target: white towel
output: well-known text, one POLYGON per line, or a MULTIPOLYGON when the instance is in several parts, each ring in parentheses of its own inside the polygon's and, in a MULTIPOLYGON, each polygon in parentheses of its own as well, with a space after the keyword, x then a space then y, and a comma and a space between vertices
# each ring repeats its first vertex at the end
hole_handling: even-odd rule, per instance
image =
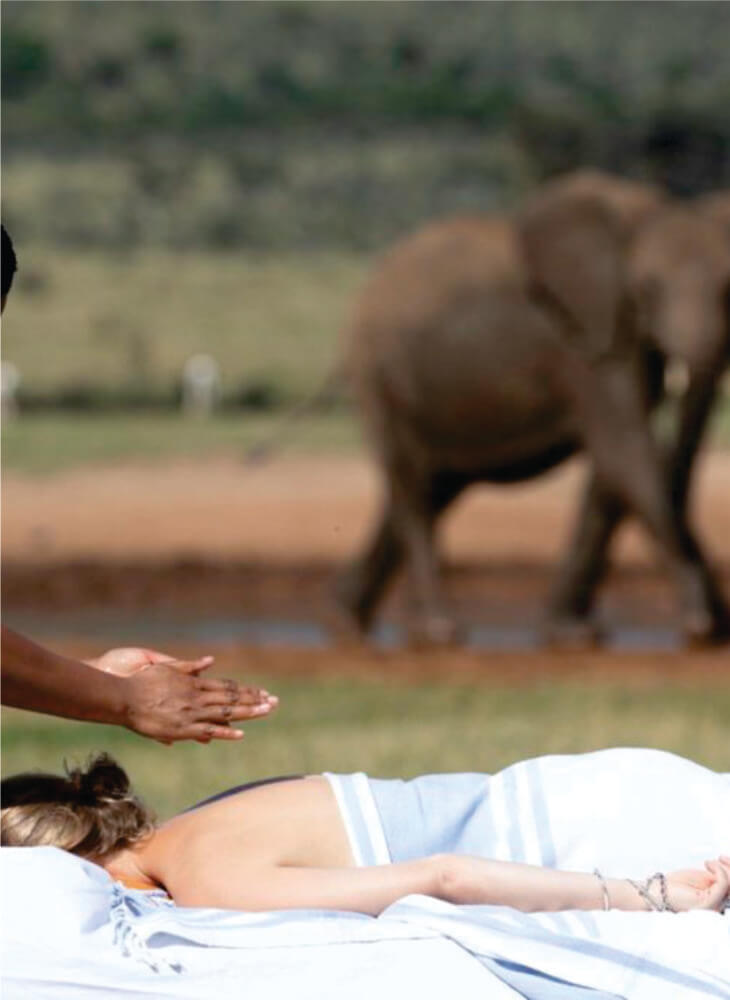
POLYGON ((643 878, 656 871, 702 866, 704 861, 730 851, 730 774, 720 774, 670 753, 648 749, 615 748, 582 755, 545 756, 518 763, 492 776, 481 774, 430 775, 408 781, 369 779, 362 775, 329 775, 356 858, 363 864, 387 863, 443 852, 467 853, 567 870, 591 871, 598 866, 606 876, 643 878))

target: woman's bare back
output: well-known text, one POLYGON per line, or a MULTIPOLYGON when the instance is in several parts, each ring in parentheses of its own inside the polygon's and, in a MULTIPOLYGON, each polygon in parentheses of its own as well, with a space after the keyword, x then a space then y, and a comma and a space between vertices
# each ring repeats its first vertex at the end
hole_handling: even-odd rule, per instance
POLYGON ((142 855, 148 875, 166 887, 179 871, 205 858, 206 864, 230 870, 245 861, 247 867, 276 866, 331 868, 350 868, 355 863, 336 800, 328 780, 322 776, 314 775, 260 786, 236 793, 174 817, 157 830, 152 844, 142 855))

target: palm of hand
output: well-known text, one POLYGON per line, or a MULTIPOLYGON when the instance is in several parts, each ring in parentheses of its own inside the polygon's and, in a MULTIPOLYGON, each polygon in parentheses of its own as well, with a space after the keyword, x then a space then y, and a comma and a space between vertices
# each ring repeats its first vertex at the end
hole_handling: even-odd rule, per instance
POLYGON ((696 909, 721 910, 726 903, 730 886, 730 860, 722 858, 717 861, 706 862, 706 870, 692 869, 677 871, 667 875, 667 889, 669 901, 674 909, 681 911, 696 909))
POLYGON ((153 650, 141 647, 121 647, 107 651, 96 659, 87 661, 91 665, 100 670, 120 676, 129 676, 140 671, 153 664, 174 662, 174 658, 153 650))

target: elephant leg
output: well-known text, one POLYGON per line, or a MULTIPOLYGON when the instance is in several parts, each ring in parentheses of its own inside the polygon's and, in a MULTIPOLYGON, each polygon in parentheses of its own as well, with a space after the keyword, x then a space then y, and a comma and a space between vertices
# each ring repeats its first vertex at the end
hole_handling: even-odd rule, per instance
POLYGON ((404 551, 400 535, 397 529, 391 503, 387 501, 383 506, 377 525, 366 545, 364 553, 340 574, 336 583, 336 597, 360 630, 365 631, 370 625, 377 607, 389 582, 402 563, 404 551))
POLYGON ((617 362, 605 362, 597 380, 590 388, 586 385, 581 400, 585 415, 584 431, 587 445, 593 458, 596 475, 602 489, 637 515, 665 555, 677 583, 685 631, 692 639, 709 640, 722 629, 722 595, 682 511, 673 500, 666 468, 651 432, 639 382, 632 368, 617 362))
POLYGON ((694 464, 716 395, 716 381, 714 377, 702 374, 691 380, 680 405, 679 424, 677 438, 671 447, 668 458, 671 495, 675 509, 685 517, 694 464))
POLYGON ((681 404, 679 432, 674 446, 670 451, 667 470, 672 508, 691 549, 696 550, 696 557, 701 564, 706 607, 711 619, 709 633, 712 637, 721 638, 730 636, 730 611, 719 581, 701 552, 698 544, 692 534, 688 519, 688 501, 695 462, 717 387, 714 381, 701 377, 696 381, 691 382, 681 404))
POLYGON ((609 492, 592 475, 585 491, 575 528, 550 598, 548 610, 548 631, 551 637, 559 641, 593 641, 596 637, 595 629, 589 621, 597 587, 606 572, 610 542, 625 513, 625 506, 616 495, 609 492))
POLYGON ((434 530, 437 517, 459 493, 465 484, 463 480, 447 476, 417 478, 398 467, 389 476, 389 495, 383 505, 378 523, 361 556, 339 576, 336 587, 338 601, 362 631, 370 626, 388 585, 398 569, 405 563, 407 571, 410 629, 413 634, 430 642, 443 642, 452 639, 455 632, 454 624, 444 609, 434 545, 434 530))
POLYGON ((402 482, 396 503, 400 518, 399 523, 405 557, 409 606, 409 634, 415 643, 442 644, 451 642, 457 637, 458 627, 447 607, 441 584, 441 575, 436 551, 435 536, 436 523, 440 515, 464 488, 466 481, 463 477, 448 473, 437 473, 419 484, 402 482))

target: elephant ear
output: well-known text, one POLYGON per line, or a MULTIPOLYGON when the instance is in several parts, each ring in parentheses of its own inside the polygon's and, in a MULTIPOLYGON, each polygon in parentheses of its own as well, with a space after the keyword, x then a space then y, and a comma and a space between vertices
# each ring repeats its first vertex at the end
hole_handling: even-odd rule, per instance
POLYGON ((579 194, 571 197, 546 197, 536 200, 523 211, 518 219, 518 226, 526 258, 531 294, 555 314, 562 327, 581 350, 596 358, 610 353, 618 342, 624 298, 623 258, 626 235, 620 219, 605 203, 588 195, 579 194))

